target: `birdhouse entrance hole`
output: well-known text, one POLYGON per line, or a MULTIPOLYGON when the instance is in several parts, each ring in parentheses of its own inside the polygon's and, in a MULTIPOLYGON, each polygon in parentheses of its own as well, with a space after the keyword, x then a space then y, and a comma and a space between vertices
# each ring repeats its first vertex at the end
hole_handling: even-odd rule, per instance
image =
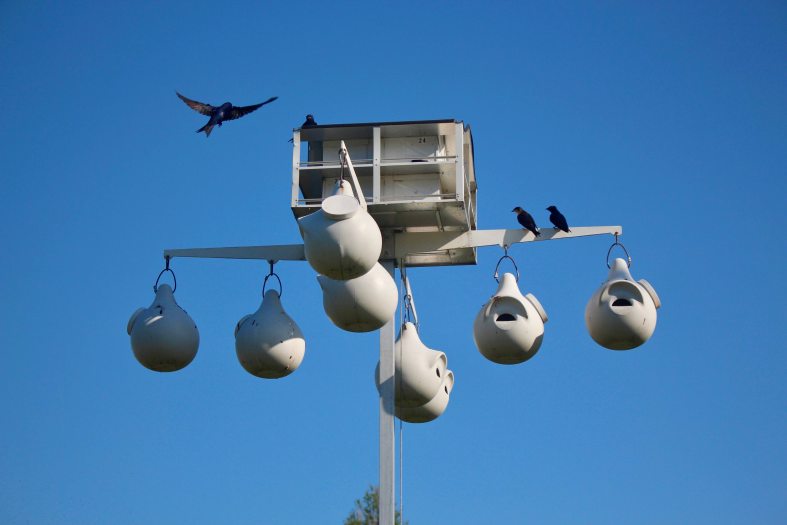
POLYGON ((617 298, 612 304, 612 306, 623 307, 628 307, 632 306, 632 302, 630 300, 623 298, 617 298))

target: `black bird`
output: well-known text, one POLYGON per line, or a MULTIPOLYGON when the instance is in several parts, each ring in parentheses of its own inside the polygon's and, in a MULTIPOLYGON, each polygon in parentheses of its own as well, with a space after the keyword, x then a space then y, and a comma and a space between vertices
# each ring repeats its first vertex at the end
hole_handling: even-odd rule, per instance
POLYGON ((306 119, 302 125, 301 124, 301 129, 316 127, 318 125, 314 119, 313 115, 312 114, 308 114, 307 116, 306 114, 306 119))
POLYGON ((566 219, 562 213, 558 211, 557 207, 553 205, 545 209, 551 212, 550 213, 549 219, 554 226, 558 229, 568 233, 572 230, 570 230, 566 219))
POLYGON ((229 101, 217 107, 192 100, 176 92, 177 96, 192 109, 202 114, 210 117, 208 123, 196 131, 199 133, 204 131, 207 138, 215 125, 221 126, 224 121, 236 119, 254 111, 262 106, 274 101, 279 97, 272 97, 261 103, 253 105, 239 107, 233 106, 229 101))
MULTIPOLYGON (((308 114, 307 116, 306 114, 306 119, 302 125, 301 125, 300 129, 306 129, 315 127, 318 125, 314 119, 313 115, 312 114, 308 114)), ((294 139, 290 138, 288 142, 292 143, 294 139)))
POLYGON ((532 216, 528 212, 517 206, 512 211, 517 213, 517 219, 520 225, 534 234, 535 237, 540 236, 540 233, 532 216))

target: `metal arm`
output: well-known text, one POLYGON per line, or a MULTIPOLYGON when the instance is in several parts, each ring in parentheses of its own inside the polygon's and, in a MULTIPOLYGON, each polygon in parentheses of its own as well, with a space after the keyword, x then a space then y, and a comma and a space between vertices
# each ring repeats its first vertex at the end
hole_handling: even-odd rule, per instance
POLYGON ((472 230, 465 232, 406 232, 395 234, 394 238, 395 246, 395 258, 400 259, 408 255, 413 254, 464 248, 472 248, 486 246, 510 246, 517 243, 554 240, 568 238, 608 234, 613 235, 622 233, 622 226, 602 226, 598 227, 572 227, 571 232, 567 233, 554 229, 542 229, 540 237, 534 237, 532 233, 522 229, 488 230, 472 230))
MULTIPOLYGON (((486 246, 509 246, 519 243, 554 240, 586 236, 622 234, 622 226, 601 226, 597 227, 573 227, 570 233, 547 228, 541 230, 541 236, 535 237, 528 230, 518 229, 494 230, 473 230, 466 232, 406 232, 395 234, 395 252, 391 258, 398 260, 410 254, 424 253, 461 248, 470 248, 486 246)), ((226 258, 231 259, 290 260, 305 260, 303 244, 284 245, 175 249, 164 249, 164 257, 226 258)))
POLYGON ((273 261, 288 260, 305 260, 304 249, 303 244, 292 244, 290 245, 252 246, 242 247, 227 247, 205 248, 175 249, 168 249, 164 250, 164 257, 222 258, 231 259, 256 259, 273 261))
POLYGON ((365 210, 367 209, 367 204, 358 179, 350 156, 343 139, 340 144, 340 154, 343 158, 344 162, 346 162, 352 181, 355 193, 361 207, 365 210))

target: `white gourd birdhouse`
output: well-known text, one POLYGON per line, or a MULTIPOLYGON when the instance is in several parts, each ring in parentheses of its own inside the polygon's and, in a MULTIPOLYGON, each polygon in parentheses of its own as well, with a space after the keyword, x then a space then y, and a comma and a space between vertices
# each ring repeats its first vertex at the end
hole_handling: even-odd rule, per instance
POLYGON ((127 332, 130 336, 132 349, 137 360, 148 369, 160 372, 168 372, 180 370, 189 364, 196 355, 199 343, 199 334, 193 319, 176 303, 172 289, 167 283, 157 287, 154 300, 150 307, 137 309, 130 318, 127 327, 127 332))
POLYGON ((645 280, 635 281, 631 275, 626 261, 621 258, 616 258, 609 272, 607 279, 588 301, 585 311, 585 319, 587 328, 591 336, 599 345, 612 350, 627 350, 640 346, 650 338, 655 330, 657 319, 657 310, 661 305, 660 299, 651 285, 645 280))
POLYGON ((445 353, 428 348, 421 342, 414 324, 409 322, 404 324, 395 345, 395 402, 398 407, 417 407, 426 404, 436 396, 443 381, 447 368, 447 358, 445 353))
POLYGON ((348 189, 346 180, 337 186, 337 192, 323 201, 319 210, 298 220, 299 229, 304 241, 304 250, 307 261, 318 273, 335 280, 346 280, 359 277, 367 273, 377 262, 380 256, 382 247, 382 236, 378 225, 348 189))
POLYGON ((506 272, 500 281, 497 291, 481 309, 474 320, 474 341, 481 354, 488 359, 498 364, 516 364, 526 361, 536 354, 542 343, 544 332, 544 323, 548 322, 548 317, 540 303, 532 294, 522 295, 514 275, 506 272))
POLYGON ((449 402, 450 394, 454 385, 454 375, 452 371, 446 370, 443 376, 443 381, 435 396, 428 402, 423 405, 416 407, 403 407, 397 404, 395 406, 395 416, 402 420, 411 423, 423 423, 432 421, 443 414, 447 407, 449 402))
POLYGON ((272 379, 284 377, 290 374, 300 366, 305 353, 305 340, 299 327, 282 307, 279 294, 274 290, 269 290, 264 295, 261 305, 255 313, 243 317, 238 323, 235 330, 236 352, 239 361, 245 370, 258 377, 272 379))
POLYGON ((316 276, 323 292, 323 304, 325 312, 334 324, 340 328, 352 332, 367 332, 379 329, 389 321, 394 315, 398 301, 398 296, 396 284, 390 275, 381 264, 375 263, 369 272, 357 278, 346 280, 334 280, 322 275, 316 276))

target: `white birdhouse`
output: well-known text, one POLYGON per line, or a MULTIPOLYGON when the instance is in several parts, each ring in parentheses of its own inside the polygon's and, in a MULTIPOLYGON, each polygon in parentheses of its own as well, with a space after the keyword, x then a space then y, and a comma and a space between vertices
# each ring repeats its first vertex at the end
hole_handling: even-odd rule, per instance
POLYGON ((660 299, 651 285, 646 280, 634 281, 629 271, 626 259, 616 258, 609 272, 607 279, 588 301, 585 311, 586 325, 591 336, 599 345, 612 350, 627 350, 640 346, 651 337, 655 329, 657 318, 657 310, 661 305, 660 299))
POLYGON ((132 349, 137 360, 145 367, 158 372, 168 372, 180 370, 189 364, 196 355, 199 343, 199 334, 193 319, 176 303, 172 289, 167 283, 157 287, 153 303, 147 308, 140 308, 132 314, 127 326, 127 331, 130 336, 132 349))
POLYGON ((236 353, 239 361, 245 370, 258 377, 273 379, 289 375, 301 364, 305 351, 305 340, 299 327, 282 307, 279 294, 274 290, 270 290, 265 293, 259 309, 254 313, 243 317, 238 323, 235 330, 236 345, 236 353))
POLYGON ((496 292, 480 310, 474 321, 474 341, 481 354, 488 359, 498 364, 516 364, 526 361, 536 354, 542 343, 544 332, 544 323, 548 322, 548 317, 540 303, 532 294, 522 295, 513 274, 505 273, 502 277, 496 292))
POLYGON ((395 345, 395 401, 397 406, 404 407, 418 407, 427 403, 436 396, 443 382, 447 368, 447 358, 445 353, 428 348, 421 342, 414 324, 408 322, 404 324, 395 345))
POLYGON ((443 375, 443 380, 436 394, 430 401, 423 405, 416 407, 403 407, 397 404, 395 406, 395 415, 401 420, 412 423, 420 423, 429 422, 442 415, 447 407, 452 389, 454 385, 454 373, 447 369, 443 375))
MULTIPOLYGON (((444 120, 327 124, 293 130, 293 141, 291 208, 295 217, 300 219, 322 209, 322 203, 335 194, 335 181, 355 172, 360 190, 353 185, 356 196, 362 192, 369 212, 384 232, 463 232, 477 229, 477 188, 474 164, 474 150, 471 129, 460 120, 444 120), (343 155, 345 148, 352 161, 352 170, 343 155)), ((471 247, 453 248, 405 254, 403 263, 409 267, 439 265, 476 264, 476 249, 471 247)), ((318 272, 335 279, 347 278, 331 274, 314 266, 318 272)))
POLYGON ((396 284, 382 265, 375 263, 368 273, 356 278, 347 280, 334 280, 322 275, 316 277, 323 291, 323 305, 326 313, 333 323, 340 328, 352 332, 367 332, 379 329, 389 321, 394 315, 398 301, 398 296, 396 284))
POLYGON ((355 278, 365 274, 376 264, 380 256, 382 247, 382 238, 380 230, 376 222, 343 185, 339 183, 336 193, 323 201, 320 210, 297 220, 304 243, 305 256, 310 265, 319 273, 335 280, 346 280, 355 278))

